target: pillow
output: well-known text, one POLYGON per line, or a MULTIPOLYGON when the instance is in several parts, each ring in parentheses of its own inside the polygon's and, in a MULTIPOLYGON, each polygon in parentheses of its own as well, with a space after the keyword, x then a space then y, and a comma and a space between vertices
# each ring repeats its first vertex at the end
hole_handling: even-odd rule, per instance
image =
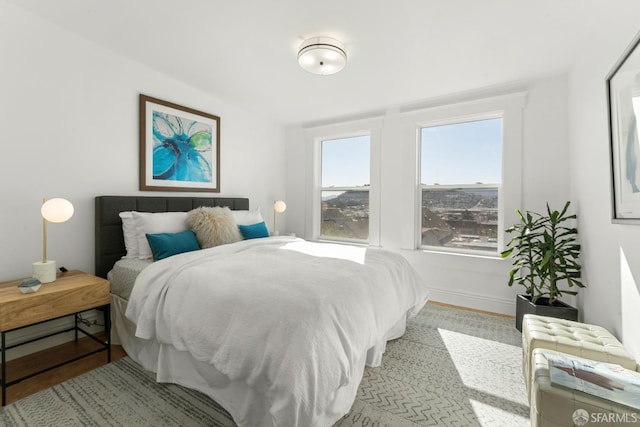
POLYGON ((156 261, 181 253, 199 250, 200 248, 197 241, 195 233, 191 230, 187 230, 177 233, 169 233, 145 234, 152 251, 154 260, 156 261))
POLYGON ((236 210, 230 211, 237 225, 250 225, 265 221, 262 218, 259 207, 253 210, 236 210))
POLYGON ((269 232, 264 222, 259 223, 250 225, 237 225, 244 239, 249 239, 269 237, 269 232))
POLYGON ((194 231, 201 248, 207 248, 235 242, 243 240, 229 208, 227 207, 200 207, 189 212, 186 223, 188 227, 194 231))
POLYGON ((138 245, 136 229, 135 225, 135 221, 132 214, 132 211, 124 211, 119 213, 122 223, 123 234, 126 251, 124 258, 138 258, 138 245))
POLYGON ((132 215, 135 221, 138 246, 138 258, 143 259, 148 259, 152 257, 152 252, 145 234, 170 233, 175 233, 187 230, 188 226, 186 224, 187 212, 162 212, 158 213, 138 212, 133 211, 132 215))

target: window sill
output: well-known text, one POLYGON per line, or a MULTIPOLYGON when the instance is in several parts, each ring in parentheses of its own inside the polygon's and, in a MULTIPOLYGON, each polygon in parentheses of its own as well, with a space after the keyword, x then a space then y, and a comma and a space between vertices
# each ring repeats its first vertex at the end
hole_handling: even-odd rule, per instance
POLYGON ((430 248, 425 248, 421 247, 416 249, 402 249, 402 251, 408 251, 429 254, 442 255, 453 256, 468 257, 480 259, 495 260, 500 260, 504 259, 498 253, 492 254, 488 254, 483 252, 470 250, 441 250, 430 248))
POLYGON ((320 238, 310 239, 310 241, 321 243, 328 243, 348 245, 352 246, 365 247, 378 247, 380 246, 373 245, 368 242, 366 242, 355 240, 345 240, 331 239, 319 237, 320 238))

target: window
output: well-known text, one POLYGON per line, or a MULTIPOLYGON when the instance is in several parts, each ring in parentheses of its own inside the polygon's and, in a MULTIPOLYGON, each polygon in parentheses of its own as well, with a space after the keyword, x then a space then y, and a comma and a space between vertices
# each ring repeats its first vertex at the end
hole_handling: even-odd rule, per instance
POLYGON ((371 140, 370 135, 360 135, 358 136, 321 140, 321 148, 320 237, 341 240, 369 241, 370 191, 370 150, 371 140))
POLYGON ((503 116, 493 116, 419 127, 420 161, 420 241, 422 247, 450 248, 497 253, 499 248, 500 204, 501 193, 503 116))

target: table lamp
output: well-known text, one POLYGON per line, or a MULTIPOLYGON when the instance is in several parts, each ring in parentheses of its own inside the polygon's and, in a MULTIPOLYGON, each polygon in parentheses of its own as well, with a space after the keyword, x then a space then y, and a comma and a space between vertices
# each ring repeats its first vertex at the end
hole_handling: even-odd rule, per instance
POLYGON ((42 283, 49 283, 56 280, 56 262, 52 260, 47 260, 47 222, 58 223, 64 222, 71 218, 74 212, 73 206, 68 200, 60 198, 55 198, 51 199, 43 199, 43 204, 41 208, 41 214, 43 218, 43 254, 41 262, 34 262, 32 266, 32 276, 37 279, 42 283))
POLYGON ((274 201, 274 219, 273 230, 273 234, 277 236, 279 233, 276 229, 276 218, 278 213, 283 213, 286 209, 286 204, 285 202, 281 200, 276 200, 278 201, 274 201))

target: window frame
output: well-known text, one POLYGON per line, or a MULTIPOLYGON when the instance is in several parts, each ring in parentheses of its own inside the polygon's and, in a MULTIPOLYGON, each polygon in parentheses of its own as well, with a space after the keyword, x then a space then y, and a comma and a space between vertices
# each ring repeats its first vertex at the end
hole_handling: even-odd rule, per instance
POLYGON ((371 181, 372 172, 371 161, 372 140, 371 133, 367 132, 356 132, 343 135, 327 137, 322 137, 318 138, 320 151, 318 160, 320 170, 318 199, 319 197, 319 207, 317 225, 317 234, 314 234, 319 241, 342 242, 353 244, 369 245, 370 241, 371 224, 369 224, 368 239, 343 238, 334 236, 322 235, 322 212, 322 193, 326 191, 367 191, 369 194, 369 223, 371 220, 371 182, 368 187, 363 186, 359 187, 345 186, 335 187, 322 187, 322 163, 323 157, 322 148, 325 141, 345 140, 350 138, 365 137, 369 137, 369 181, 371 181))
POLYGON ((432 105, 426 108, 401 111, 403 126, 413 134, 413 146, 412 155, 414 160, 413 177, 413 188, 407 196, 411 197, 413 206, 411 213, 404 217, 408 220, 411 215, 413 227, 410 234, 405 234, 402 239, 402 247, 425 252, 493 258, 500 258, 500 253, 504 248, 508 237, 505 232, 506 225, 517 223, 518 219, 515 209, 522 207, 522 168, 523 112, 526 100, 527 92, 515 92, 508 94, 438 105, 432 105), (498 211, 498 248, 495 254, 491 252, 467 249, 427 246, 421 246, 421 194, 422 188, 420 180, 420 128, 441 124, 454 123, 501 116, 503 121, 502 138, 502 172, 498 211))
POLYGON ((422 178, 421 174, 422 168, 422 141, 421 132, 425 128, 452 125, 494 119, 502 119, 501 142, 501 155, 500 164, 504 165, 504 111, 493 111, 448 118, 439 120, 417 123, 417 160, 418 164, 417 207, 417 215, 419 223, 416 229, 416 242, 418 249, 433 252, 446 252, 475 255, 498 256, 500 251, 504 244, 501 240, 501 232, 504 228, 504 221, 501 220, 503 216, 501 206, 503 206, 502 199, 502 177, 500 183, 472 184, 444 184, 434 185, 422 184, 422 178), (498 221, 496 233, 497 237, 497 248, 495 252, 477 249, 456 248, 443 246, 422 245, 422 190, 431 188, 435 189, 482 188, 495 188, 498 187, 498 221))
MULTIPOLYGON (((306 229, 310 232, 311 240, 360 245, 367 246, 379 246, 380 240, 380 182, 382 118, 371 118, 351 122, 320 126, 306 130, 306 136, 312 145, 311 156, 310 160, 313 166, 313 175, 309 192, 311 196, 307 201, 307 206, 312 215, 308 215, 306 222, 306 229), (367 241, 356 239, 334 238, 330 236, 321 236, 320 232, 321 226, 321 195, 323 190, 322 185, 322 141, 354 137, 369 135, 370 141, 370 151, 369 168, 370 180, 368 189, 369 193, 369 237, 367 241)), ((363 187, 333 187, 330 191, 340 188, 358 189, 362 191, 363 187)))

